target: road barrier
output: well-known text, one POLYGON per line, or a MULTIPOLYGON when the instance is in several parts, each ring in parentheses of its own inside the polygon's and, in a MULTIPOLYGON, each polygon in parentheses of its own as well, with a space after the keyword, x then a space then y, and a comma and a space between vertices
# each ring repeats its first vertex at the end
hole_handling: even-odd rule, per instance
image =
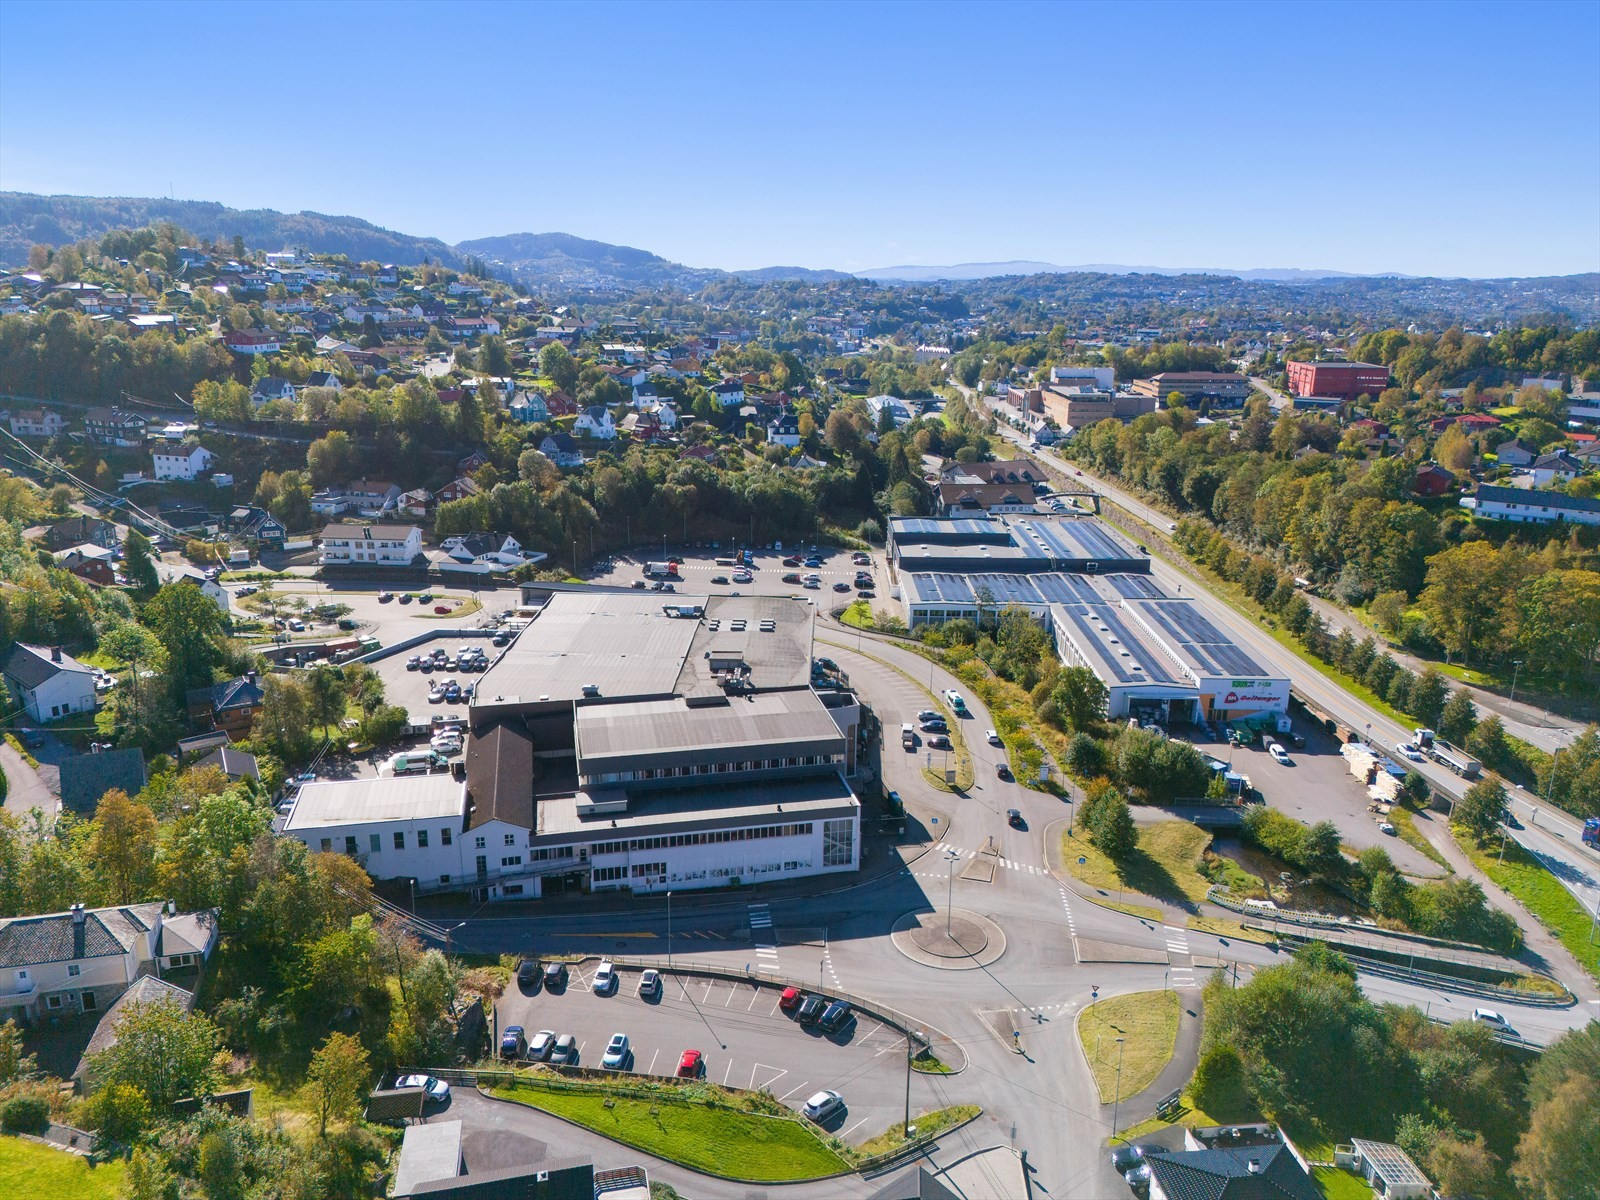
MULTIPOLYGON (((1493 984, 1460 976, 1425 970, 1377 959, 1340 949, 1340 954, 1360 970, 1408 982, 1414 982, 1463 994, 1508 1001, 1531 1006, 1554 1008, 1572 1007, 1577 999, 1557 980, 1551 980, 1563 989, 1561 993, 1533 991, 1493 984)), ((1317 939, 1289 932, 1282 935, 1285 947, 1292 953, 1317 939)))

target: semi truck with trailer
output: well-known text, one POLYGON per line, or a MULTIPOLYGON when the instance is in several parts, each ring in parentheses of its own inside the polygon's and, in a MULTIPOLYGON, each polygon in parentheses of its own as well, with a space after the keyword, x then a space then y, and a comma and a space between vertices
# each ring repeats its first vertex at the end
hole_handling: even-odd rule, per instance
POLYGON ((1415 732, 1415 743, 1422 753, 1452 770, 1461 777, 1469 779, 1476 778, 1481 768, 1480 762, 1464 751, 1439 738, 1433 729, 1417 728, 1415 732))

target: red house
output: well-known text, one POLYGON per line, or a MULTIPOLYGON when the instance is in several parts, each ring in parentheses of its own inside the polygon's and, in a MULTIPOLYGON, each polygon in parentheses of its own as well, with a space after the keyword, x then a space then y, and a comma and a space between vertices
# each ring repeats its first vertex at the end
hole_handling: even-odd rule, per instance
POLYGON ((1307 362, 1291 361, 1286 364, 1289 387, 1294 396, 1336 398, 1351 402, 1363 394, 1375 398, 1389 386, 1389 369, 1383 365, 1358 362, 1307 362))
POLYGON ((1412 491, 1423 496, 1439 496, 1445 494, 1455 486, 1455 479, 1452 473, 1436 463, 1427 463, 1418 467, 1412 482, 1412 491))

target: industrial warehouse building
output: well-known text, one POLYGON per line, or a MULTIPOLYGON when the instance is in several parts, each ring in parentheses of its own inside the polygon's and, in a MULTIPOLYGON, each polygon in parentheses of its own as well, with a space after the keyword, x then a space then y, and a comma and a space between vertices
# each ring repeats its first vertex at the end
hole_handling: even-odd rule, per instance
POLYGON ((1246 722, 1287 710, 1290 680, 1272 674, 1218 628, 1191 599, 1167 596, 1149 574, 1149 558, 1095 518, 1004 515, 985 518, 892 518, 888 545, 897 573, 896 591, 910 628, 964 618, 990 624, 1006 606, 1020 606, 1052 632, 1062 662, 1090 668, 1107 687, 1109 717, 1135 716, 1179 721, 1246 722))
POLYGON ((283 827, 313 849, 350 853, 377 878, 413 878, 418 890, 471 890, 484 900, 538 897, 556 892, 628 889, 637 892, 724 886, 853 871, 860 865, 860 805, 848 781, 856 772, 861 710, 854 694, 836 678, 813 678, 813 607, 789 597, 664 598, 658 593, 559 590, 528 584, 523 603, 538 613, 477 682, 459 774, 308 784, 283 827))

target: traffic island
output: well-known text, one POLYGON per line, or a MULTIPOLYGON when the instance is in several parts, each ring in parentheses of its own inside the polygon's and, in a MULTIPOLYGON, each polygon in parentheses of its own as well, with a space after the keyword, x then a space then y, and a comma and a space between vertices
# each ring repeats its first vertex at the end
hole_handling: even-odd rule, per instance
POLYGON ((896 948, 908 958, 923 965, 944 970, 969 970, 987 966, 998 960, 1006 950, 1006 937, 998 924, 986 917, 963 909, 944 909, 903 914, 894 924, 891 939, 896 948))

